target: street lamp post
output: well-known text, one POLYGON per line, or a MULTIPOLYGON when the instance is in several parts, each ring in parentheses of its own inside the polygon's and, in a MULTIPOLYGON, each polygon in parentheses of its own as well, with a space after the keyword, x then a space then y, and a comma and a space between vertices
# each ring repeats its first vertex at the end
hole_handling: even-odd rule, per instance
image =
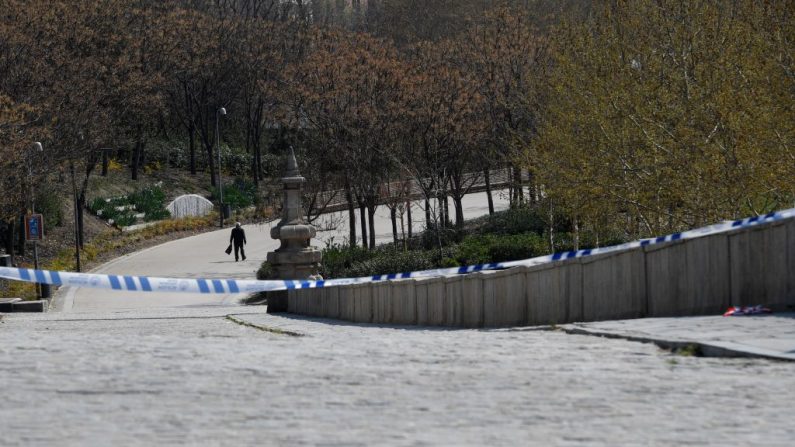
POLYGON ((221 151, 220 144, 219 119, 221 115, 226 115, 226 111, 224 107, 219 107, 216 112, 216 142, 218 154, 218 164, 217 168, 218 172, 218 181, 220 204, 219 202, 220 226, 222 229, 224 225, 224 215, 225 209, 223 199, 223 189, 221 173, 221 151))
MULTIPOLYGON (((36 213, 35 208, 35 195, 32 180, 33 179, 32 172, 32 159, 34 155, 34 152, 43 152, 43 145, 39 142, 34 142, 28 158, 28 177, 29 189, 31 204, 31 214, 33 215, 36 213)), ((38 270, 39 266, 38 261, 37 240, 33 239, 33 247, 34 269, 38 270)), ((37 295, 40 299, 42 296, 41 291, 37 283, 36 288, 37 295)))

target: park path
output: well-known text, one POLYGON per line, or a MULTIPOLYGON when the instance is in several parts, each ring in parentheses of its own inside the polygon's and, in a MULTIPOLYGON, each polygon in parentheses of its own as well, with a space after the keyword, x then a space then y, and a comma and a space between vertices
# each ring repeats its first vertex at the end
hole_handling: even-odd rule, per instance
MULTIPOLYGON (((169 242, 121 257, 97 268, 92 272, 106 274, 190 278, 221 278, 254 279, 257 270, 266 257, 267 253, 277 248, 279 242, 270 238, 270 228, 278 222, 244 225, 248 242, 246 246, 247 261, 235 262, 233 256, 225 255, 224 250, 228 244, 231 227, 169 242)), ((246 294, 209 295, 172 293, 162 294, 86 289, 65 288, 58 293, 54 308, 66 312, 78 312, 117 309, 212 305, 224 306, 237 304, 246 294)), ((312 245, 323 247, 327 242, 342 243, 348 239, 347 212, 335 212, 322 216, 315 223, 321 230, 312 245)), ((468 220, 488 213, 486 194, 481 192, 468 195, 464 199, 464 215, 468 220)), ((377 209, 375 220, 377 242, 387 242, 393 240, 388 207, 382 206, 377 209)), ((424 213, 421 201, 412 204, 412 218, 415 230, 423 227, 424 213)), ((498 211, 508 207, 505 191, 498 191, 494 193, 495 207, 498 211)))

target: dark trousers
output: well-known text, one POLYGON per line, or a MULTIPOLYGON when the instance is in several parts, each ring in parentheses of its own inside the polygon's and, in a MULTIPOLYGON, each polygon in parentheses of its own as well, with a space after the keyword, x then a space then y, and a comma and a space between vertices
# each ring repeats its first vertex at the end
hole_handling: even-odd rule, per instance
POLYGON ((244 261, 246 259, 246 257, 243 244, 237 245, 239 244, 234 244, 234 248, 235 260, 238 261, 238 252, 240 252, 240 256, 241 254, 244 261))

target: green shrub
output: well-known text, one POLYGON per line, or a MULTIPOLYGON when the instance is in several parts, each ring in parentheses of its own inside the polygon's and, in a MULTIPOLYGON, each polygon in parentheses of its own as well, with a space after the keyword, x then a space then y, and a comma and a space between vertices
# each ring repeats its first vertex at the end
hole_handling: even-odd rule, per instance
POLYGON ((491 235, 473 235, 467 237, 459 244, 455 248, 453 259, 460 265, 469 265, 486 263, 490 262, 489 250, 495 238, 491 235))
POLYGON ((263 261, 260 267, 256 273, 256 278, 259 280, 267 280, 275 278, 275 271, 272 265, 267 261, 263 261))
POLYGON ((44 220, 45 228, 49 228, 62 226, 64 217, 60 195, 55 191, 54 187, 48 186, 40 187, 36 194, 36 212, 43 214, 44 220))
POLYGON ((420 236, 422 247, 427 250, 438 249, 440 242, 442 247, 446 247, 461 241, 464 237, 465 233, 454 228, 446 227, 438 229, 436 225, 432 224, 422 232, 420 236))
POLYGON ((543 237, 535 233, 526 233, 524 234, 503 236, 495 238, 494 242, 489 248, 489 254, 490 262, 500 262, 525 259, 543 255, 550 252, 549 248, 543 237))
POLYGON ((165 194, 159 186, 153 186, 141 189, 134 192, 127 197, 127 203, 134 205, 137 211, 148 214, 159 211, 164 209, 165 194))
POLYGON ((107 201, 103 198, 95 198, 89 205, 89 209, 96 214, 98 211, 103 209, 107 201))
POLYGON ((154 221, 163 220, 171 218, 171 215, 169 211, 165 209, 158 209, 156 210, 149 211, 145 213, 144 220, 146 222, 154 221))
POLYGON ((114 218, 114 225, 121 228, 135 224, 137 220, 134 213, 129 211, 125 211, 114 218))
MULTIPOLYGON (((257 199, 257 192, 255 184, 247 180, 237 179, 231 183, 223 185, 223 202, 231 206, 232 209, 241 209, 254 205, 257 199)), ((219 190, 216 186, 211 189, 211 200, 217 202, 220 200, 219 190)))
POLYGON ((478 232, 482 234, 519 234, 531 232, 541 235, 545 229, 545 221, 535 209, 523 207, 508 210, 494 214, 488 217, 485 223, 478 232))
POLYGON ((355 277, 414 271, 435 268, 441 263, 440 259, 449 259, 452 255, 452 249, 444 249, 440 258, 438 250, 415 250, 403 251, 390 246, 381 246, 374 250, 370 250, 357 246, 332 245, 323 250, 323 258, 321 272, 324 278, 355 277))
POLYGON ((347 245, 333 244, 326 247, 322 253, 322 260, 321 275, 325 278, 341 277, 353 264, 368 260, 377 255, 377 251, 371 251, 357 245, 352 247, 347 245))
POLYGON ((160 186, 155 185, 137 190, 127 196, 114 198, 107 200, 103 198, 96 198, 90 202, 89 209, 106 220, 113 220, 115 226, 122 227, 131 225, 137 222, 135 214, 140 213, 144 213, 144 220, 148 222, 167 219, 171 217, 169 212, 165 208, 165 194, 160 186), (125 209, 121 211, 116 208, 134 206, 135 210, 125 209))
POLYGON ((511 235, 503 235, 489 234, 468 236, 459 244, 455 248, 453 259, 460 265, 469 265, 509 261, 529 258, 542 255, 549 252, 547 245, 542 237, 533 232, 521 234, 511 235))
POLYGON ((105 220, 109 220, 113 219, 114 221, 123 213, 115 208, 118 206, 123 206, 114 201, 109 202, 104 202, 102 206, 95 211, 99 215, 105 220))
POLYGON ((351 267, 345 270, 342 276, 349 277, 357 277, 406 272, 430 269, 436 266, 434 260, 435 254, 429 251, 408 251, 404 252, 400 251, 387 250, 381 251, 373 251, 377 254, 370 259, 352 264, 351 267))

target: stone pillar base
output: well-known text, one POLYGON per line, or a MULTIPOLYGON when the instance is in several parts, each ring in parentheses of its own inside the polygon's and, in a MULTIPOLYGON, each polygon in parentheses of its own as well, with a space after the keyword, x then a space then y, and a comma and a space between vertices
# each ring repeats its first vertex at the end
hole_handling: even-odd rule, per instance
POLYGON ((288 311, 288 290, 280 290, 278 291, 271 291, 266 293, 267 299, 267 313, 283 313, 288 311))

